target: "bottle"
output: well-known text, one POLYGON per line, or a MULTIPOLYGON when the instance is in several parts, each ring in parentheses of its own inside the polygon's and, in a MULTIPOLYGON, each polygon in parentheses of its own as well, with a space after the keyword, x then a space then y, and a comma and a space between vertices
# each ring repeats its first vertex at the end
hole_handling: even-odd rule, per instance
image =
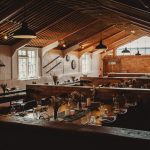
POLYGON ((91 106, 91 98, 87 98, 87 106, 91 106))

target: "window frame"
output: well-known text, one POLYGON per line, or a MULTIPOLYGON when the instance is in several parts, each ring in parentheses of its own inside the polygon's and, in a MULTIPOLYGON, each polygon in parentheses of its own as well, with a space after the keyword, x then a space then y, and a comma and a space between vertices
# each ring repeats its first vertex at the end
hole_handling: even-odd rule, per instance
POLYGON ((149 46, 146 44, 150 42, 150 37, 148 36, 143 36, 135 40, 125 44, 117 48, 116 47, 115 54, 117 56, 137 56, 134 54, 136 54, 139 49, 139 52, 142 54, 139 56, 145 56, 150 55, 150 46, 149 46), (130 51, 130 53, 122 53, 122 51, 126 46, 130 51), (142 42, 142 46, 139 46, 140 42, 142 42), (145 48, 143 44, 143 42, 145 44, 145 48), (134 45, 136 46, 133 46, 134 45))
POLYGON ((38 79, 39 77, 39 72, 38 67, 39 69, 38 60, 38 48, 28 47, 23 47, 25 48, 18 49, 18 51, 17 55, 18 59, 17 58, 18 62, 18 80, 29 80, 38 79), (35 76, 33 77, 29 77, 29 60, 28 51, 34 51, 35 53, 35 76), (26 58, 26 62, 27 60, 26 65, 26 70, 27 70, 26 74, 26 78, 20 78, 19 69, 19 59, 21 58, 26 58), (19 57, 19 53, 20 49, 22 52, 23 50, 26 51, 26 56, 20 55, 19 57))
POLYGON ((84 53, 81 57, 81 72, 83 75, 87 75, 91 73, 92 71, 92 63, 91 54, 89 53, 84 53), (84 62, 85 60, 84 64, 85 66, 84 67, 87 69, 84 69, 88 71, 83 72, 83 60, 84 62), (86 65, 90 64, 89 65, 89 66, 86 65), (89 58, 90 58, 90 59, 89 60, 89 58))

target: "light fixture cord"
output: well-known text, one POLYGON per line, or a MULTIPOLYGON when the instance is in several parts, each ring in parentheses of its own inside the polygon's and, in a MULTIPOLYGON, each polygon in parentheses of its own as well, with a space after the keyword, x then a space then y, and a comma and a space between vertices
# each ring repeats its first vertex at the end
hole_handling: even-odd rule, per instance
POLYGON ((23 22, 27 21, 26 20, 26 5, 28 4, 25 3, 23 11, 24 11, 24 16, 23 14, 24 17, 23 22))

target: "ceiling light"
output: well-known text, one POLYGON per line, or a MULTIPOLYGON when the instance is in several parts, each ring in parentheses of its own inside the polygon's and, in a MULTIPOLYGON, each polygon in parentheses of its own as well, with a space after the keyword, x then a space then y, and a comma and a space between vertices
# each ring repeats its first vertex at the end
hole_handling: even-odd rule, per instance
POLYGON ((4 35, 4 39, 7 40, 8 38, 8 36, 6 35, 4 35))
POLYGON ((5 67, 5 65, 0 59, 0 67, 5 67))
POLYGON ((79 45, 80 49, 84 49, 85 48, 84 45, 79 45))
POLYGON ((96 49, 102 49, 106 50, 107 48, 107 46, 103 44, 102 39, 99 44, 99 45, 96 46, 96 49))
POLYGON ((135 31, 133 30, 130 31, 132 32, 130 33, 135 34, 135 31))
POLYGON ((65 42, 63 45, 62 43, 62 47, 64 47, 65 49, 66 45, 65 42))
POLYGON ((102 37, 102 32, 100 32, 101 39, 99 45, 97 45, 95 49, 99 49, 100 51, 100 49, 107 50, 107 46, 103 44, 102 37))
POLYGON ((139 49, 135 55, 141 55, 139 51, 139 49))
POLYGON ((130 52, 127 48, 127 46, 123 51, 122 49, 122 53, 130 53, 130 52))
POLYGON ((21 28, 14 32, 13 37, 16 38, 29 39, 36 38, 36 33, 27 26, 29 25, 25 22, 22 22, 22 24, 21 28))

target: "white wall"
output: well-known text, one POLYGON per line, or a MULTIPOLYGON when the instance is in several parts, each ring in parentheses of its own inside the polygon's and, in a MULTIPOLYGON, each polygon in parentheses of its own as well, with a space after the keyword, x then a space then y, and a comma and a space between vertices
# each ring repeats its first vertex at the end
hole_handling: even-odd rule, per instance
POLYGON ((0 59, 5 65, 5 67, 0 67, 0 80, 10 80, 11 78, 11 47, 10 46, 0 45, 0 59))

